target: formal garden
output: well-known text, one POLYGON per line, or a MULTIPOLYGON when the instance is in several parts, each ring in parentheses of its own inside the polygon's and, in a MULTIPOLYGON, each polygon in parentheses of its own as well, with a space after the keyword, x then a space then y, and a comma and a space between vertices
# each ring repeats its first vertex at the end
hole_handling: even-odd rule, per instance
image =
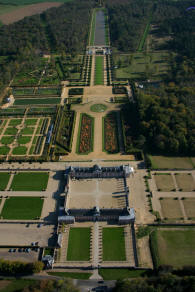
POLYGON ((86 114, 81 114, 80 117, 79 129, 78 133, 77 144, 77 153, 80 154, 87 154, 92 151, 93 151, 93 144, 94 126, 94 118, 86 114))
POLYGON ((119 150, 118 139, 118 135, 117 120, 116 113, 112 113, 110 114, 109 114, 104 117, 103 118, 103 150, 110 154, 113 153, 117 153, 119 150))
POLYGON ((20 156, 41 155, 43 151, 46 139, 45 137, 47 133, 50 122, 50 117, 39 117, 33 116, 35 117, 15 118, 16 117, 10 118, 5 118, 1 120, 2 122, 0 125, 0 155, 20 156))

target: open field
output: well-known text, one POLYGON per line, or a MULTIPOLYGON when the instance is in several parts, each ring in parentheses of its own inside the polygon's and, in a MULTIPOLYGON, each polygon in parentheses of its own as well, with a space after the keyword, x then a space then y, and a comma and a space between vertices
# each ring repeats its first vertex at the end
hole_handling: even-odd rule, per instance
POLYGON ((155 181, 158 191, 169 192, 169 191, 173 191, 175 188, 173 179, 171 175, 171 174, 166 173, 168 174, 158 174, 154 175, 155 181))
POLYGON ((162 230, 162 229, 153 232, 151 237, 152 251, 156 265, 171 265, 175 268, 180 268, 185 265, 190 265, 194 266, 195 260, 195 252, 194 248, 195 244, 195 229, 177 230, 162 230))
POLYGON ((153 170, 154 169, 190 169, 194 168, 194 166, 192 158, 188 157, 173 157, 159 156, 155 156, 149 155, 150 158, 153 170))
POLYGON ((125 245, 124 232, 124 228, 120 227, 116 227, 114 228, 104 228, 102 229, 103 247, 103 261, 124 261, 126 260, 125 245))
POLYGON ((190 192, 195 190, 195 183, 193 178, 190 172, 189 174, 187 173, 177 173, 176 175, 175 173, 175 178, 178 186, 181 191, 183 191, 190 192))
POLYGON ((10 173, 6 172, 0 172, 0 190, 2 190, 2 191, 6 189, 8 183, 10 178, 10 173))
POLYGON ((146 54, 139 52, 138 53, 134 53, 130 55, 114 55, 115 72, 116 78, 143 78, 147 77, 154 78, 152 79, 158 78, 165 74, 169 68, 168 63, 168 53, 166 52, 159 52, 146 54))
POLYGON ((179 200, 176 200, 172 198, 164 198, 161 200, 160 201, 162 213, 164 218, 171 219, 181 219, 183 217, 180 205, 179 200))
POLYGON ((46 172, 19 172, 21 173, 17 173, 14 177, 10 188, 14 191, 41 191, 46 190, 48 182, 49 176, 50 175, 46 172))
POLYGON ((0 16, 0 21, 4 24, 8 24, 13 23, 22 19, 25 17, 30 16, 35 14, 39 14, 48 9, 52 7, 57 7, 61 5, 61 3, 59 2, 42 2, 44 3, 39 3, 26 6, 19 8, 16 6, 17 9, 13 11, 10 11, 1 15, 0 16))
POLYGON ((183 203, 186 215, 189 219, 193 219, 194 221, 195 217, 195 198, 185 198, 185 200, 182 200, 182 204, 183 203))
POLYGON ((1 214, 0 214, 3 219, 24 220, 34 220, 40 217, 43 205, 43 199, 36 197, 9 197, 5 202, 1 214))
POLYGON ((90 257, 90 228, 70 228, 68 245, 67 258, 68 261, 89 261, 90 257))

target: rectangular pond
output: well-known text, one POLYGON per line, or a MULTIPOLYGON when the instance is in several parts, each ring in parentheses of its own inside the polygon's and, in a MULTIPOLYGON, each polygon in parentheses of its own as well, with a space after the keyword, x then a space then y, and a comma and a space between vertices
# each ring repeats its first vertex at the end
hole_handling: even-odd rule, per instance
POLYGON ((97 44, 97 46, 106 45, 105 38, 105 16, 103 11, 102 10, 98 10, 96 13, 96 19, 95 34, 95 38, 94 43, 95 47, 97 44))

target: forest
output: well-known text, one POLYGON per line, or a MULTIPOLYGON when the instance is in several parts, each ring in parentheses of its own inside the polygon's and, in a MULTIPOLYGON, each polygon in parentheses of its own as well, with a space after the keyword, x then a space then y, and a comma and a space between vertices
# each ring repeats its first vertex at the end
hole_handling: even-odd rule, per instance
POLYGON ((146 145, 147 150, 154 152, 170 154, 195 154, 195 138, 194 127, 195 129, 194 115, 190 108, 186 106, 171 87, 162 87, 149 94, 140 92, 137 99, 138 103, 139 129, 139 134, 143 136, 146 142, 145 147, 146 145))
POLYGON ((142 33, 143 33, 152 9, 153 5, 152 1, 147 1, 141 0, 137 2, 132 0, 129 1, 125 0, 120 1, 118 0, 107 0, 106 5, 108 10, 110 30, 110 35, 112 46, 116 48, 121 51, 133 51, 137 49, 140 39, 142 33))

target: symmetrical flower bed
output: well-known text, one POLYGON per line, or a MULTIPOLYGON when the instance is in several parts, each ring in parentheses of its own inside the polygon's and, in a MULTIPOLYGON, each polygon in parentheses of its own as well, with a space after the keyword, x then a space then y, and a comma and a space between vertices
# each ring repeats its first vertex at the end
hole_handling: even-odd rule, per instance
POLYGON ((119 151, 117 135, 117 123, 116 114, 112 113, 114 114, 110 114, 105 117, 104 118, 104 149, 109 153, 116 153, 119 151))
POLYGON ((79 138, 78 153, 82 154, 86 154, 92 151, 93 145, 93 118, 86 114, 82 114, 80 122, 80 133, 79 138))

